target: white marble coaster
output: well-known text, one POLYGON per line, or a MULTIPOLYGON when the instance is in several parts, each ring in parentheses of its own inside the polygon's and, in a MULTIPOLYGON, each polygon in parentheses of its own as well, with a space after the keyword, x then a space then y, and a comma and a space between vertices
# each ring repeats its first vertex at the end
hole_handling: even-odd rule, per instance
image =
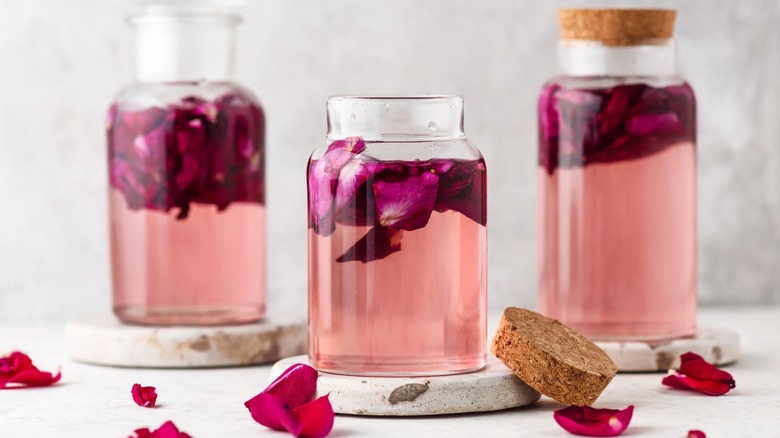
MULTIPOLYGON (((375 377, 338 375, 321 372, 318 380, 317 397, 330 393, 330 400, 336 413, 343 414, 378 416, 417 416, 492 411, 528 405, 538 400, 541 395, 521 381, 496 358, 489 356, 487 367, 477 372, 456 375, 427 377, 375 377)), ((271 382, 290 366, 299 363, 309 364, 307 355, 282 359, 274 365, 271 372, 271 382)))
POLYGON ((268 363, 293 355, 304 353, 306 349, 306 322, 304 318, 293 318, 280 316, 268 317, 258 323, 230 326, 193 327, 189 326, 167 327, 153 327, 125 325, 112 316, 76 320, 66 326, 65 339, 67 354, 73 359, 94 364, 125 367, 178 368, 191 368, 233 366, 268 363))
POLYGON ((739 338, 736 332, 722 329, 708 328, 701 328, 695 337, 669 341, 657 342, 627 341, 623 342, 613 341, 597 341, 596 344, 604 350, 610 356, 617 366, 620 372, 645 372, 666 371, 672 368, 678 368, 680 364, 679 356, 689 351, 698 354, 708 361, 716 365, 726 365, 737 361, 740 356, 740 349, 739 338))

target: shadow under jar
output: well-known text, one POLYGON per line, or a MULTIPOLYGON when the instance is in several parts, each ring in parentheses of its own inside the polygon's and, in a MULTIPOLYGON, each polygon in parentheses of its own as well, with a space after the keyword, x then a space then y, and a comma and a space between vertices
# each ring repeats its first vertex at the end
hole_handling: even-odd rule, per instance
POLYGON ((110 232, 114 314, 124 322, 161 325, 195 325, 255 322, 265 314, 264 113, 252 93, 232 81, 235 27, 241 20, 235 15, 199 10, 195 12, 170 9, 154 9, 130 19, 136 33, 136 81, 119 94, 109 111, 108 134, 110 232))
POLYGON ((564 38, 558 47, 562 75, 546 83, 539 100, 539 299, 541 311, 592 338, 654 340, 694 335, 696 327, 697 274, 696 255, 696 109, 694 91, 676 72, 674 43, 671 37, 674 11, 563 11, 560 19, 564 38), (668 34, 637 40, 625 35, 603 35, 597 30, 587 35, 604 36, 604 40, 581 40, 576 33, 584 27, 565 28, 577 22, 576 15, 588 17, 584 23, 600 23, 599 29, 623 29, 634 37, 644 32, 629 24, 671 19, 671 24, 647 28, 668 29, 668 34))
POLYGON ((309 358, 314 367, 326 372, 367 375, 437 375, 472 371, 484 367, 486 356, 486 167, 480 152, 466 140, 463 130, 463 100, 454 96, 427 96, 419 97, 335 97, 328 99, 328 140, 312 154, 307 171, 309 216, 309 358))

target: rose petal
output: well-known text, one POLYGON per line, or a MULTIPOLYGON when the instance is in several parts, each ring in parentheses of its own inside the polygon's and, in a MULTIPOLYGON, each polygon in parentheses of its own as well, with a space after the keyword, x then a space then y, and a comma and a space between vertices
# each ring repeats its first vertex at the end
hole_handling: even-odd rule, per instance
POLYGON ((172 421, 167 421, 156 430, 152 431, 148 428, 141 428, 134 431, 134 435, 129 436, 128 438, 193 438, 188 434, 179 430, 172 421))
POLYGON ((733 377, 727 372, 719 369, 713 365, 705 361, 701 356, 689 352, 680 356, 681 364, 680 368, 677 372, 670 370, 670 374, 662 380, 662 384, 675 388, 692 390, 706 394, 716 396, 725 394, 736 387, 733 377))
POLYGON ((366 235, 357 242, 351 247, 341 256, 335 260, 339 263, 358 261, 365 263, 382 259, 396 252, 401 250, 401 240, 403 236, 403 230, 391 229, 377 225, 369 230, 366 235))
POLYGON ((575 435, 601 437, 608 437, 617 436, 623 433, 629 425, 633 414, 634 406, 632 405, 623 410, 605 409, 596 409, 586 406, 580 407, 574 406, 554 411, 554 418, 557 423, 567 431, 575 435))
POLYGON ((487 215, 486 194, 486 171, 484 161, 477 161, 459 163, 448 172, 440 177, 438 194, 435 209, 440 212, 451 210, 457 211, 481 225, 485 226, 487 215))
POLYGON ((41 371, 36 367, 28 356, 20 352, 13 352, 9 356, 0 358, 0 389, 5 389, 11 386, 22 386, 35 387, 48 386, 53 384, 61 379, 61 374, 59 371, 55 374, 41 371))
POLYGON ((298 419, 294 414, 290 406, 279 396, 271 394, 267 392, 262 392, 245 403, 253 419, 260 424, 269 428, 280 431, 289 431, 294 434, 294 432, 300 430, 300 423, 298 419))
POLYGON ((352 160, 344 165, 341 169, 338 176, 335 200, 335 208, 339 209, 348 205, 354 201, 355 197, 361 186, 365 184, 371 174, 371 165, 357 160, 352 160))
POLYGON ((690 430, 688 433, 687 438, 706 438, 706 434, 702 431, 698 430, 690 430))
POLYGON ((311 401, 316 391, 316 383, 318 376, 318 372, 308 365, 296 364, 287 369, 262 392, 245 403, 253 419, 264 426, 280 431, 285 430, 298 437, 317 438, 326 436, 332 428, 334 417, 332 407, 327 396, 311 401))
POLYGON ((294 409, 294 413, 300 422, 300 428, 296 436, 308 438, 322 438, 327 436, 332 429, 334 422, 334 412, 331 404, 329 400, 329 395, 325 395, 311 402, 294 409))
POLYGON ((437 198, 439 176, 431 172, 425 172, 419 176, 411 176, 399 181, 375 181, 373 187, 378 221, 382 226, 411 231, 424 227, 427 223, 433 210, 437 198))
POLYGON ((157 396, 155 387, 143 387, 137 383, 132 386, 131 392, 134 402, 139 406, 144 407, 151 408, 155 407, 157 396))
POLYGON ((680 134, 683 130, 683 126, 676 114, 671 112, 659 114, 642 114, 629 119, 627 125, 627 130, 629 134, 638 136, 655 135, 653 136, 673 135, 680 134))

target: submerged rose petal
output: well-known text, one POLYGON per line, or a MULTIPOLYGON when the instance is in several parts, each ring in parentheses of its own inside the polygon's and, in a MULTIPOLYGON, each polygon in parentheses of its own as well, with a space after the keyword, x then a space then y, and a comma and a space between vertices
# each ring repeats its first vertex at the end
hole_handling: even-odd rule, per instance
POLYGON ((459 163, 448 172, 441 176, 439 184, 439 190, 435 207, 436 211, 442 212, 448 210, 457 211, 479 224, 485 226, 487 217, 486 192, 486 171, 484 161, 480 160, 475 162, 467 162, 459 163))
POLYGON ((643 114, 632 118, 628 121, 627 128, 629 134, 639 136, 652 135, 659 136, 680 134, 683 130, 683 126, 676 114, 669 112, 661 114, 643 114))
POLYGON ((144 387, 137 383, 133 385, 131 392, 134 402, 139 406, 144 407, 151 408, 155 407, 157 396, 155 387, 144 387))
POLYGON ((597 409, 586 406, 580 407, 574 406, 554 411, 554 418, 557 423, 567 431, 575 435, 599 437, 610 437, 617 436, 623 433, 629 425, 633 414, 634 406, 632 405, 623 410, 605 409, 597 409))
POLYGON ((143 428, 135 430, 133 435, 132 435, 127 438, 193 438, 188 434, 179 430, 172 421, 167 421, 156 430, 152 431, 147 428, 143 428))
POLYGON ((688 433, 687 438, 706 438, 706 434, 702 431, 698 430, 690 430, 688 433))
POLYGON ((410 231, 425 227, 435 206, 438 189, 439 176, 432 172, 426 172, 418 176, 411 176, 399 181, 376 181, 373 185, 378 221, 382 226, 410 231))
POLYGON ((679 389, 691 390, 710 395, 716 396, 725 394, 736 387, 735 382, 732 375, 707 362, 700 356, 691 352, 688 352, 680 356, 681 364, 680 369, 676 372, 671 370, 669 375, 665 377, 662 381, 664 385, 679 389))
POLYGON ((62 374, 58 371, 56 374, 41 371, 36 367, 28 356, 20 352, 13 352, 9 356, 0 358, 0 389, 23 386, 34 387, 48 386, 60 380, 62 374))
POLYGON ((245 403, 253 419, 259 423, 274 430, 287 431, 297 437, 314 438, 321 438, 326 436, 332 428, 334 420, 334 414, 327 395, 313 400, 316 391, 317 371, 308 365, 296 364, 289 368, 276 379, 262 392, 245 403))
POLYGON ((357 242, 342 255, 335 260, 340 263, 355 261, 359 261, 365 263, 385 258, 393 253, 401 250, 401 241, 403 234, 403 230, 392 229, 380 226, 375 226, 369 230, 367 234, 357 242))

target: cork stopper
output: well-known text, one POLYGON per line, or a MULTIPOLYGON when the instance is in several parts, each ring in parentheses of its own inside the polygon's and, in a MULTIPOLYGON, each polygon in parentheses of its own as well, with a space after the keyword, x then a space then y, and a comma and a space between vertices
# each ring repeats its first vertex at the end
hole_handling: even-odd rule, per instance
POLYGON ((643 45, 653 41, 668 39, 672 37, 676 15, 676 11, 668 9, 559 9, 558 14, 561 38, 565 40, 574 40, 597 41, 609 46, 628 46, 643 45))
POLYGON ((497 357, 523 381, 537 391, 563 404, 580 406, 590 405, 595 401, 617 373, 617 367, 607 354, 592 342, 559 322, 532 311, 519 308, 510 307, 505 309, 491 346, 491 352, 497 357))

